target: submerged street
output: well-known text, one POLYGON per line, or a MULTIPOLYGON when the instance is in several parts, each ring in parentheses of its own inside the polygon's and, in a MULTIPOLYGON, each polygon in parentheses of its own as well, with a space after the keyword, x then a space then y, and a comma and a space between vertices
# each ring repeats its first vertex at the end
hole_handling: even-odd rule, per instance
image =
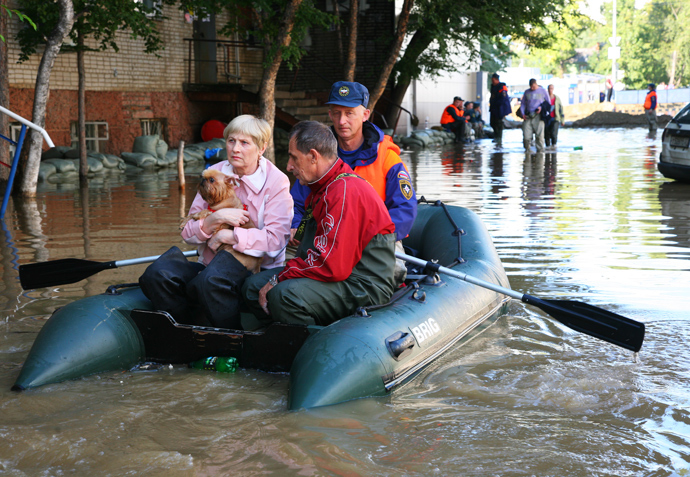
POLYGON ((161 254, 172 245, 192 249, 180 240, 178 225, 194 197, 199 170, 188 170, 185 194, 179 192, 176 168, 93 177, 83 192, 77 184, 40 184, 36 200, 13 198, 3 224, 0 350, 0 471, 9 475, 58 475, 63 474, 136 475, 337 475, 666 476, 690 474, 690 361, 685 345, 690 337, 690 185, 666 180, 656 169, 661 133, 650 139, 644 129, 561 129, 558 148, 543 154, 524 154, 521 130, 506 130, 502 148, 485 139, 472 144, 402 152, 419 198, 467 207, 480 215, 491 235, 514 290, 541 298, 582 301, 645 323, 648 333, 638 356, 564 327, 539 310, 514 301, 509 312, 433 364, 431 368, 387 398, 365 399, 331 407, 286 412, 288 376, 247 370, 231 374, 201 372, 181 366, 103 374, 18 393, 9 391, 38 332, 55 308, 105 290, 111 284, 136 282, 146 265, 104 271, 76 284, 24 292, 19 285, 17 266, 23 264, 71 257, 107 261, 161 254))

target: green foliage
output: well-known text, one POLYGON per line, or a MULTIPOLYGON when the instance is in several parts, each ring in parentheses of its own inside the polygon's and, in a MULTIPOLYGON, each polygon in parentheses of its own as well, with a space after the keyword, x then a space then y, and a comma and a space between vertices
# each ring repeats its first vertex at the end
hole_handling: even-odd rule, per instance
POLYGON ((578 57, 576 50, 579 36, 593 28, 595 22, 578 12, 578 4, 570 3, 563 9, 563 23, 550 22, 541 27, 539 33, 542 37, 549 38, 548 46, 541 48, 524 48, 518 53, 518 57, 524 60, 525 66, 541 68, 542 73, 561 76, 565 73, 578 73, 578 67, 577 63, 578 57))
MULTIPOLYGON (((271 63, 279 46, 271 40, 277 37, 283 24, 283 17, 288 1, 284 0, 187 0, 186 5, 191 9, 214 13, 221 13, 224 9, 228 11, 230 19, 220 30, 220 34, 227 35, 237 33, 241 36, 257 38, 266 48, 264 59, 265 67, 271 63)), ((325 29, 329 28, 336 20, 335 16, 319 10, 315 7, 313 0, 303 0, 297 12, 291 34, 291 44, 282 50, 282 59, 288 67, 292 68, 298 64, 305 51, 301 44, 308 33, 309 28, 318 27, 325 29)))
MULTIPOLYGON (((96 2, 88 0, 73 0, 76 21, 69 36, 75 45, 70 49, 97 50, 106 50, 111 48, 117 52, 116 33, 120 30, 128 29, 133 38, 141 37, 144 41, 146 53, 154 53, 164 47, 157 30, 154 18, 161 18, 154 9, 132 0, 100 0, 96 2), (80 46, 79 36, 95 40, 97 47, 80 46)), ((36 31, 24 27, 17 36, 21 47, 20 61, 26 61, 45 40, 44 39, 56 25, 59 17, 59 9, 57 3, 43 0, 19 0, 23 12, 36 20, 36 31)), ((173 4, 175 0, 164 0, 164 4, 173 4)))
MULTIPOLYGON (((690 84, 690 2, 683 0, 651 0, 638 10, 634 0, 617 0, 617 35, 621 37, 621 57, 618 61, 618 67, 625 73, 621 79, 628 88, 645 89, 648 83, 673 83, 678 87, 690 84)), ((594 49, 593 53, 589 56, 584 71, 610 76, 612 68, 612 60, 608 59, 609 38, 612 34, 612 3, 604 3, 602 14, 607 21, 604 25, 589 21, 589 28, 582 28, 566 16, 566 21, 572 32, 565 41, 559 40, 559 35, 554 35, 554 41, 547 49, 541 50, 532 49, 529 53, 528 65, 540 67, 543 73, 559 74, 561 70, 557 66, 555 59, 562 58, 572 51, 569 46, 594 49), (559 52, 565 53, 559 56, 559 52)))
POLYGON ((412 38, 396 67, 397 74, 417 79, 423 75, 433 76, 442 71, 460 71, 466 69, 469 64, 481 58, 499 64, 504 63, 509 55, 508 45, 514 40, 520 40, 528 46, 544 46, 550 34, 545 28, 547 21, 560 26, 563 22, 563 9, 572 0, 417 0, 411 16, 408 31, 412 38), (465 64, 452 63, 451 59, 458 55, 466 56, 470 53, 465 64))
MULTIPOLYGON (((10 19, 13 13, 17 16, 19 20, 23 22, 27 22, 35 31, 37 28, 34 22, 27 16, 20 12, 16 10, 11 9, 5 5, 0 5, 0 8, 4 10, 10 19)), ((0 39, 3 43, 6 41, 3 35, 0 35, 0 39)))
POLYGON ((668 44, 663 40, 665 35, 665 19, 669 16, 668 8, 665 3, 655 1, 648 4, 644 8, 639 10, 635 9, 635 0, 623 0, 618 2, 619 8, 618 23, 624 27, 618 30, 621 37, 621 57, 618 62, 620 67, 625 73, 624 82, 629 88, 638 89, 646 89, 647 84, 651 82, 658 83, 668 80, 666 65, 668 64, 669 52, 668 44))

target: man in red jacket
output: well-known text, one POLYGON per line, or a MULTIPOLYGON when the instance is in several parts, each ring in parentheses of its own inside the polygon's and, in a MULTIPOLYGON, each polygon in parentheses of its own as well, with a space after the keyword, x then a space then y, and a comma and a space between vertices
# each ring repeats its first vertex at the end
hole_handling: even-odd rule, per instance
POLYGON ((300 244, 295 258, 288 261, 279 274, 273 269, 261 272, 247 279, 243 287, 244 299, 262 325, 275 321, 285 323, 326 325, 355 312, 358 307, 385 303, 394 291, 395 239, 395 227, 383 202, 369 183, 355 174, 351 168, 337 156, 337 140, 328 127, 316 121, 305 121, 297 124, 290 133, 288 171, 292 172, 301 185, 309 185, 310 191, 305 203, 305 213, 295 235, 300 244))

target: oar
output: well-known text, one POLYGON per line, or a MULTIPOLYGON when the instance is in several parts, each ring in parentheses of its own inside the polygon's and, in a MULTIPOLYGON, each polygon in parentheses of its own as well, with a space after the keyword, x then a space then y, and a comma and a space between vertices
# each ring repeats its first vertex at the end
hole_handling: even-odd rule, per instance
MULTIPOLYGON (((144 257, 117 261, 101 262, 70 258, 23 265, 18 266, 21 286, 24 290, 74 283, 107 269, 118 268, 126 266, 152 262, 156 260, 159 256, 144 257)), ((198 252, 195 250, 183 252, 186 257, 197 256, 198 252)))
POLYGON ((644 324, 622 316, 582 302, 557 300, 544 300, 506 288, 424 260, 401 253, 396 253, 395 257, 423 267, 432 272, 439 272, 520 300, 525 303, 539 308, 564 325, 572 329, 635 352, 639 351, 643 343, 645 331, 644 324))

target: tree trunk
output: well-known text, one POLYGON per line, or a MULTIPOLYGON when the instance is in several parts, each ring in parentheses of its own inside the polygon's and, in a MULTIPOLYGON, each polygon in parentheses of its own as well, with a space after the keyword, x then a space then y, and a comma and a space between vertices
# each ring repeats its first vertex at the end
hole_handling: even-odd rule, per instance
POLYGON ((349 29, 349 33, 347 53, 344 69, 344 73, 345 81, 353 82, 355 77, 356 62, 357 58, 356 50, 358 35, 358 22, 359 0, 350 0, 349 29))
MULTIPOLYGON (((0 41, 0 105, 10 110, 9 84, 8 73, 8 52, 7 43, 0 41)), ((10 164, 9 145, 7 141, 0 139, 0 161, 6 164, 10 164)), ((9 129, 9 117, 0 113, 0 134, 10 138, 9 129)), ((8 41, 7 17, 4 12, 0 14, 0 34, 8 41)), ((0 165, 0 182, 4 182, 8 180, 10 168, 0 165)), ((0 5, 6 5, 6 0, 0 0, 0 5)))
POLYGON ((88 170, 86 142, 85 99, 85 87, 84 40, 82 34, 78 31, 77 52, 78 86, 78 139, 79 161, 79 171, 80 183, 86 183, 88 170))
MULTIPOLYGON (((71 0, 58 0, 60 11, 60 17, 57 25, 47 39, 44 51, 38 70, 35 89, 32 122, 41 127, 45 126, 45 115, 49 92, 49 83, 51 71, 64 39, 70 33, 74 20, 74 8, 71 0)), ((43 137, 38 131, 31 129, 29 140, 29 154, 23 169, 21 185, 21 195, 31 197, 35 197, 42 149, 43 137)))
POLYGON ((400 105, 401 105, 407 90, 412 80, 412 76, 403 72, 411 70, 411 65, 416 64, 419 57, 429 46, 434 40, 434 34, 425 29, 421 29, 416 31, 406 48, 405 52, 399 63, 403 66, 394 88, 390 103, 387 109, 386 120, 390 127, 395 128, 400 111, 400 105))
POLYGON ((378 80, 370 96, 368 108, 373 111, 378 101, 382 95, 388 82, 391 73, 397 61, 406 34, 409 21, 410 12, 415 0, 405 0, 400 14, 398 18, 398 22, 394 39, 389 56, 384 63, 378 80))
MULTIPOLYGON (((259 92, 259 113, 261 118, 265 119, 273 131, 275 120, 275 85, 279 68, 281 64, 283 48, 290 45, 291 39, 291 34, 294 24, 296 13, 303 0, 289 0, 283 16, 283 23, 280 32, 273 42, 276 46, 274 51, 268 67, 264 69, 259 92)), ((268 159, 275 163, 274 146, 272 136, 264 156, 268 159)), ((264 50, 266 55, 270 55, 269 49, 271 45, 268 41, 264 41, 264 50)))
POLYGON ((677 55, 677 50, 672 51, 671 68, 669 76, 669 84, 676 86, 678 83, 675 82, 676 71, 677 55))

